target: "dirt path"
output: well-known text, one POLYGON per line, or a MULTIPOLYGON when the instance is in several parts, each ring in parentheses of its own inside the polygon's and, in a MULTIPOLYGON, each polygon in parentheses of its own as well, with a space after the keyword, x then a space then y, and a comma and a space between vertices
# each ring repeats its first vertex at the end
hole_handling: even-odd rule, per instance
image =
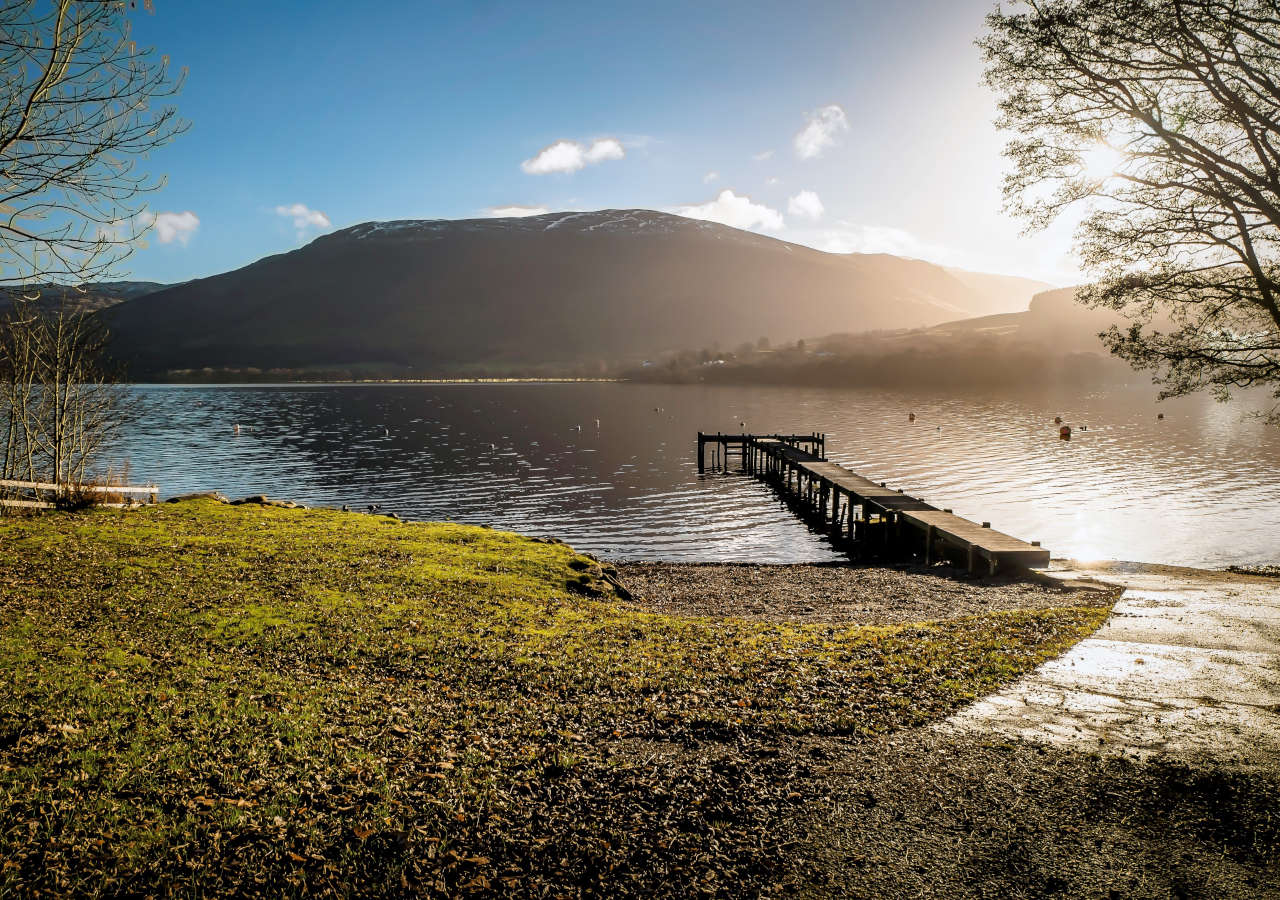
POLYGON ((1156 756, 1241 770, 1280 771, 1280 579, 1167 567, 1116 564, 1053 572, 1059 579, 1088 579, 1125 588, 1108 623, 1094 635, 1005 689, 968 707, 939 726, 942 731, 1006 736, 1076 749, 1091 749, 1146 758, 1156 756))

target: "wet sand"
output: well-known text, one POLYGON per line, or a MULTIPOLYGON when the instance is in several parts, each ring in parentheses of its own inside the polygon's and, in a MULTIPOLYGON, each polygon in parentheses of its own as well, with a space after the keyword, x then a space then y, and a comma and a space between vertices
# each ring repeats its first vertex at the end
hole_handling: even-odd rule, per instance
POLYGON ((1124 588, 1108 622, 1091 636, 1013 684, 958 713, 946 726, 961 732, 999 735, 1060 746, 1100 749, 1107 753, 1171 759, 1243 771, 1280 771, 1280 578, 1163 566, 1114 563, 1074 568, 1070 576, 1096 579, 1124 588))

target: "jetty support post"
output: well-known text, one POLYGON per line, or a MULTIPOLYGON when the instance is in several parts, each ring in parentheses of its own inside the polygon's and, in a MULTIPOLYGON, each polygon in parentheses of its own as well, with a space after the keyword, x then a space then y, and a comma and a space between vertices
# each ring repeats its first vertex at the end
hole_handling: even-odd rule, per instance
POLYGON ((705 472, 704 451, 706 440, 704 433, 699 431, 697 435, 697 456, 698 472, 701 474, 705 472))

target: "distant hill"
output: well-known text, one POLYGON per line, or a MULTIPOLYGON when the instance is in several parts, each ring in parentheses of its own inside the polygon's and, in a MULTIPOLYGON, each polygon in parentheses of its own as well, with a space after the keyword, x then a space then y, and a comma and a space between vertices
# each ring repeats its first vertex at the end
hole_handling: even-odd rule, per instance
POLYGON ((709 222, 646 210, 606 210, 520 218, 370 222, 331 233, 289 253, 268 257, 238 270, 178 285, 121 303, 106 313, 117 336, 117 353, 139 377, 182 368, 388 369, 405 374, 497 374, 585 367, 587 371, 672 350, 754 341, 762 335, 776 341, 829 332, 919 327, 1002 308, 1004 293, 991 293, 930 263, 880 255, 836 255, 709 222))
POLYGON ((631 370, 627 375, 635 380, 671 382, 789 384, 899 388, 977 387, 996 388, 1061 383, 1078 387, 1130 382, 1141 378, 1120 359, 1111 356, 1097 335, 1121 320, 1114 311, 1086 308, 1075 301, 1075 287, 1041 292, 1032 298, 1026 310, 950 321, 930 327, 865 333, 841 333, 809 338, 800 344, 726 354, 727 359, 705 360, 689 353, 669 355, 655 364, 631 370))
POLYGON ((989 299, 992 307, 977 314, 995 314, 1017 312, 1026 310, 1033 297, 1039 293, 1054 291, 1053 286, 1047 283, 1016 276, 982 273, 947 266, 946 272, 989 299))
POLYGON ((1032 298, 1027 309, 1021 312, 965 319, 944 323, 926 330, 922 335, 927 338, 948 337, 956 340, 981 336, 1006 339, 1025 346, 1038 345, 1055 352, 1108 352, 1097 336, 1122 320, 1115 311, 1089 308, 1075 301, 1076 288, 1062 288, 1039 293, 1032 298))
POLYGON ((55 308, 67 300, 74 306, 90 311, 102 310, 122 302, 151 293, 166 287, 163 283, 140 281, 115 281, 107 282, 86 283, 76 287, 48 284, 33 285, 24 288, 0 287, 0 310, 6 308, 14 295, 39 296, 39 305, 44 308, 55 308))

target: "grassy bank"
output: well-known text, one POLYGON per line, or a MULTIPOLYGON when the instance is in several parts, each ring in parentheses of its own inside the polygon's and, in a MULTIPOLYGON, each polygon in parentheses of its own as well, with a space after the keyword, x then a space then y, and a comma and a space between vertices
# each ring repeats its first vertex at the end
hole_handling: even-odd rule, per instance
POLYGON ((810 735, 871 736, 935 719, 1064 649, 1100 624, 1107 610, 1087 607, 998 613, 930 623, 883 626, 793 624, 652 614, 618 599, 599 565, 564 546, 479 528, 401 523, 371 516, 193 501, 132 512, 98 511, 0 522, 0 893, 418 893, 654 894, 747 893, 776 886, 797 836, 782 826, 805 799, 805 759, 787 749, 810 735))

